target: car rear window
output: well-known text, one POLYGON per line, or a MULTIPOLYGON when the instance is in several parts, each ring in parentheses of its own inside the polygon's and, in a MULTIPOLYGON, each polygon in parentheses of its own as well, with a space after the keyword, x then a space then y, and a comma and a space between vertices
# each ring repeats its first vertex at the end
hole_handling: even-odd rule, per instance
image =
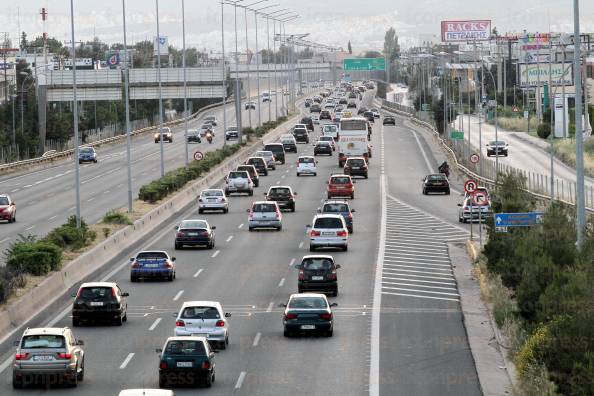
POLYGON ((302 157, 298 159, 299 164, 300 163, 313 163, 315 162, 314 158, 306 157, 302 157))
POLYGON ((290 189, 286 188, 282 188, 281 187, 277 188, 272 188, 269 190, 269 194, 273 194, 286 195, 290 194, 290 189))
POLYGON ((335 213, 348 212, 349 210, 348 206, 349 205, 340 203, 341 204, 336 204, 332 203, 334 204, 325 204, 324 207, 323 212, 330 213, 335 213))
MULTIPOLYGON (((139 259, 155 259, 153 258, 162 259, 167 259, 167 254, 164 252, 142 252, 138 253, 136 258, 139 259)), ((184 225, 187 223, 181 223, 184 225)))
POLYGON ((222 196, 223 194, 223 192, 219 190, 208 190, 202 192, 202 195, 208 197, 213 197, 222 196))
POLYGON ((237 171, 245 171, 251 174, 255 174, 256 172, 252 165, 248 166, 239 166, 237 167, 237 171))
POLYGON ((319 146, 329 146, 330 144, 330 142, 326 141, 322 141, 322 140, 315 143, 319 146))
POLYGON ((337 130, 337 126, 335 125, 325 125, 323 131, 326 132, 336 132, 337 130))
POLYGON ((302 265, 303 269, 310 270, 324 270, 331 269, 333 264, 331 260, 326 258, 309 258, 302 261, 302 265))
POLYGON ((42 348, 44 349, 49 348, 65 348, 66 342, 64 336, 58 335, 43 334, 41 335, 31 335, 23 337, 21 348, 31 349, 42 348))
POLYGON ((247 178, 246 171, 234 171, 229 173, 229 177, 230 179, 237 178, 247 178))
MULTIPOLYGON (((207 227, 207 222, 205 221, 183 221, 181 224, 180 228, 184 228, 185 229, 189 228, 196 229, 206 229, 207 227)), ((161 258, 167 258, 165 257, 167 256, 163 257, 161 258)))
POLYGON ((345 176, 343 177, 332 177, 330 182, 333 184, 347 184, 351 182, 350 178, 345 176))
POLYGON ((174 341, 169 341, 166 347, 165 352, 170 355, 193 355, 206 356, 206 350, 202 341, 184 340, 172 340, 174 341))
POLYGON ((320 140, 321 141, 333 142, 334 140, 332 136, 322 136, 319 138, 320 140))
POLYGON ((434 181, 438 181, 445 180, 446 178, 445 176, 441 175, 430 175, 428 178, 429 180, 434 181))
POLYGON ((329 307, 326 302, 323 298, 317 297, 299 297, 291 299, 288 305, 288 308, 301 309, 313 308, 322 309, 329 307))
POLYGON ((0 197, 0 205, 9 205, 9 201, 7 197, 0 197))
POLYGON ((343 225, 341 219, 337 218, 329 217, 324 217, 316 219, 314 226, 314 228, 319 229, 339 229, 343 228, 343 225))
POLYGON ((366 121, 362 120, 352 119, 341 120, 341 130, 346 130, 344 131, 351 130, 366 130, 366 121))
POLYGON ((347 162, 348 165, 351 166, 360 166, 364 165, 364 160, 360 159, 348 159, 347 162))
POLYGON ((270 144, 268 145, 264 146, 265 150, 273 152, 284 152, 284 148, 283 148, 282 144, 270 144))
POLYGON ((215 307, 193 306, 195 307, 186 307, 182 313, 181 318, 186 319, 220 319, 220 315, 218 311, 215 307))
POLYGON ((254 204, 253 209, 252 207, 253 212, 263 212, 267 213, 276 211, 276 205, 267 203, 261 203, 257 204, 254 204))
POLYGON ((113 295, 113 291, 111 287, 85 287, 80 290, 79 298, 83 300, 104 301, 111 301, 114 299, 113 295))

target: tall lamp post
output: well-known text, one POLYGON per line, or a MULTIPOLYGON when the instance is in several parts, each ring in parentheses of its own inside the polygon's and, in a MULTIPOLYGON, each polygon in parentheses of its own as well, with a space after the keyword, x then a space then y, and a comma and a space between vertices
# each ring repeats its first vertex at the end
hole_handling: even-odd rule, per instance
POLYGON ((75 35, 74 32, 74 11, 73 0, 70 0, 71 33, 72 64, 73 78, 72 88, 73 90, 73 115, 74 137, 74 152, 75 174, 75 184, 76 218, 76 224, 77 228, 81 228, 80 187, 80 175, 79 152, 79 133, 78 114, 77 91, 76 68, 75 35))
POLYGON ((165 174, 164 165, 164 155, 163 132, 163 106, 162 91, 161 68, 161 42, 159 22, 159 0, 155 0, 156 11, 157 33, 157 67, 158 83, 159 105, 159 126, 160 148, 160 172, 162 178, 165 174))
POLYGON ((575 122, 576 157, 576 201, 577 217, 576 221, 577 233, 577 244, 578 250, 582 248, 584 240, 585 214, 584 187, 583 139, 582 108, 582 82, 581 59, 579 11, 579 0, 573 0, 574 22, 574 82, 576 95, 575 96, 575 122))
POLYGON ((124 79, 125 105, 126 131, 127 139, 127 165, 128 187, 128 212, 132 212, 132 181, 131 158, 131 134, 129 108, 129 75, 128 62, 127 43, 126 20, 126 13, 125 0, 122 0, 123 29, 124 47, 124 69, 123 67, 124 79))

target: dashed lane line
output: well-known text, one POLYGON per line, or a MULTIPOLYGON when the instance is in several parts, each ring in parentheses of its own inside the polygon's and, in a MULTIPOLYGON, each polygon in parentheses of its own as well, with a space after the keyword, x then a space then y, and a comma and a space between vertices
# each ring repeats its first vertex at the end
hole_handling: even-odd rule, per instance
POLYGON ((201 269, 200 269, 192 276, 195 278, 197 278, 203 271, 202 267, 201 269))
POLYGON ((129 353, 122 363, 119 368, 124 370, 134 356, 136 354, 134 353, 129 353))
POLYGON ((216 250, 212 255, 211 257, 213 258, 217 257, 220 252, 220 250, 216 250))
POLYGON ((175 296, 173 299, 173 301, 177 301, 181 297, 184 292, 184 290, 180 290, 175 296))
POLYGON ((261 333, 259 332, 258 332, 255 337, 253 341, 253 342, 252 346, 255 347, 257 346, 259 342, 261 337, 261 333))
POLYGON ((156 318, 155 320, 149 328, 148 330, 151 331, 153 331, 161 321, 163 319, 159 318, 156 318))

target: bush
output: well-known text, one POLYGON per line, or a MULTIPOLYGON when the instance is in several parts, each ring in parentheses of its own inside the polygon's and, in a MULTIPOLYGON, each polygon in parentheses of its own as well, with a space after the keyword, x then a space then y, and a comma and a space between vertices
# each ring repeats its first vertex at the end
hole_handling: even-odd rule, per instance
POLYGON ((110 224, 114 224, 131 225, 132 223, 128 216, 123 213, 113 210, 109 210, 105 215, 103 219, 103 223, 110 224))
POLYGON ((551 132, 551 128, 550 124, 546 123, 542 123, 538 125, 537 130, 537 134, 540 138, 545 139, 546 139, 550 136, 551 132))
POLYGON ((62 251, 58 246, 51 243, 43 241, 37 241, 35 242, 17 242, 10 247, 11 251, 7 261, 7 268, 18 273, 27 273, 38 276, 47 274, 51 271, 61 269, 62 251))
POLYGON ((6 267, 0 267, 0 303, 4 303, 7 301, 17 288, 25 286, 26 282, 25 275, 21 272, 15 271, 10 269, 6 267))
POLYGON ((67 223, 51 231, 44 239, 64 249, 75 250, 88 246, 96 237, 96 233, 88 228, 87 224, 81 219, 81 228, 76 228, 76 218, 74 215, 69 217, 67 223))

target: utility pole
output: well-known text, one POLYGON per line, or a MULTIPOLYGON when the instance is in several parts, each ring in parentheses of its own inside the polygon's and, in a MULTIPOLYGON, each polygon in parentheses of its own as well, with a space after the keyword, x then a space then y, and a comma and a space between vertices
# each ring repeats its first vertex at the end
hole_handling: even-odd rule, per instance
POLYGON ((577 173, 576 184, 576 196, 577 218, 576 224, 577 230, 577 246, 579 250, 583 247, 585 222, 584 177, 583 148, 582 108, 582 85, 580 35, 579 8, 579 0, 573 0, 574 16, 574 76, 576 93, 575 98, 575 127, 576 149, 576 169, 577 173))
POLYGON ((188 112, 187 89, 187 83, 186 60, 186 43, 185 20, 185 0, 181 0, 182 2, 182 41, 183 45, 182 60, 183 75, 184 83, 183 81, 184 97, 184 129, 185 151, 185 162, 186 168, 189 164, 188 141, 188 119, 189 115, 188 112))
POLYGON ((73 115, 74 137, 74 158, 73 158, 75 165, 75 189, 76 211, 76 224, 77 228, 81 228, 81 217, 80 194, 80 175, 79 152, 79 133, 78 112, 77 93, 76 70, 75 34, 74 33, 74 11, 73 0, 70 0, 71 31, 72 60, 73 82, 72 86, 73 92, 73 115))
POLYGON ((159 103, 159 124, 160 146, 160 173, 162 178, 165 174, 164 163, 164 153, 163 130, 163 108, 162 91, 161 68, 161 41, 159 23, 159 6, 158 4, 159 0, 155 0, 156 9, 157 27, 157 67, 158 81, 159 103))
POLYGON ((124 45, 124 67, 123 71, 124 75, 125 108, 127 144, 127 165, 128 187, 128 212, 131 213, 133 209, 132 204, 132 181, 131 158, 131 130, 130 125, 129 102, 129 77, 127 45, 126 18, 125 0, 122 0, 123 29, 124 45))
POLYGON ((226 145, 227 139, 226 140, 227 123, 226 98, 227 94, 226 73, 225 54, 224 31, 224 4, 221 0, 221 35, 222 41, 221 56, 222 78, 222 85, 223 93, 222 91, 223 113, 223 145, 226 145))

